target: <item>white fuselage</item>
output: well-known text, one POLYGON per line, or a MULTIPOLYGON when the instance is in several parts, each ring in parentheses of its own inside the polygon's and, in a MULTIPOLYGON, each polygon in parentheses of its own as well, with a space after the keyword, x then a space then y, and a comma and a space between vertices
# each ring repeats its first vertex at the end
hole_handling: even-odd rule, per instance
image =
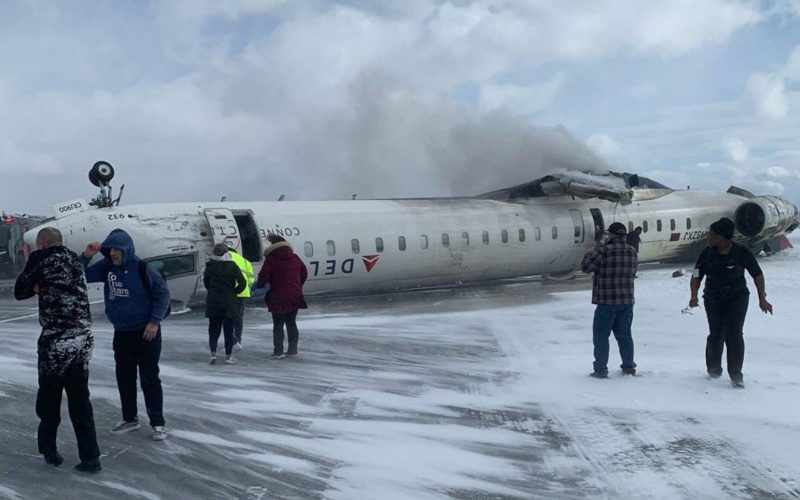
POLYGON ((640 261, 692 259, 704 245, 709 224, 722 216, 733 217, 734 211, 746 198, 737 195, 696 191, 676 191, 663 193, 644 193, 627 205, 598 200, 576 200, 566 196, 529 198, 507 201, 471 198, 443 199, 241 202, 150 204, 84 210, 44 223, 61 229, 67 247, 80 253, 90 241, 102 241, 112 229, 121 228, 132 235, 139 257, 157 263, 164 270, 174 299, 186 304, 203 298, 202 273, 214 242, 230 240, 258 269, 269 232, 283 236, 308 267, 309 279, 304 289, 308 292, 364 292, 436 286, 533 275, 562 273, 579 269, 583 254, 594 245, 597 220, 590 209, 602 216, 602 228, 619 221, 630 227, 647 226, 641 236, 640 261))

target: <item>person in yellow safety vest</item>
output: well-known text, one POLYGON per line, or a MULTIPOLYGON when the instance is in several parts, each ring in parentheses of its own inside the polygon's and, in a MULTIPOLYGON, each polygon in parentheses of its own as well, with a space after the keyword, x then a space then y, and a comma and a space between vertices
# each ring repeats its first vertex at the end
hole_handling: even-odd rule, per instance
POLYGON ((252 264, 245 258, 239 254, 229 245, 228 247, 231 259, 239 268, 243 276, 247 283, 247 285, 243 291, 237 295, 238 314, 234 322, 234 350, 239 351, 242 347, 241 343, 242 339, 244 312, 245 301, 250 298, 251 294, 250 288, 255 279, 252 264))

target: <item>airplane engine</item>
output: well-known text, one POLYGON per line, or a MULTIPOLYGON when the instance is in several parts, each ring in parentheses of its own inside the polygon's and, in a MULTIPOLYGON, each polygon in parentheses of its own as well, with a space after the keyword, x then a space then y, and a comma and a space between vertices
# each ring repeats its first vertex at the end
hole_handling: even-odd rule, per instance
POLYGON ((735 228, 744 236, 756 239, 767 238, 785 232, 790 232, 798 226, 798 210, 795 205, 777 196, 768 195, 754 197, 738 206, 734 215, 735 228))

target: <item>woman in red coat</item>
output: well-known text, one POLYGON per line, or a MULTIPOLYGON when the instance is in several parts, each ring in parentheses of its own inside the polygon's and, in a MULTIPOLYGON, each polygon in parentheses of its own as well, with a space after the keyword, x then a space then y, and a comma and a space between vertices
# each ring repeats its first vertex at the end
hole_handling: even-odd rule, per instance
POLYGON ((270 290, 266 297, 266 303, 273 320, 273 358, 282 358, 284 354, 284 323, 288 334, 288 346, 287 355, 292 356, 297 355, 299 332, 296 323, 297 312, 301 308, 308 308, 301 289, 307 278, 307 270, 305 265, 302 261, 293 251, 288 242, 282 237, 270 234, 267 238, 271 244, 264 252, 265 259, 258 276, 256 287, 261 289, 266 283, 270 283, 270 290))

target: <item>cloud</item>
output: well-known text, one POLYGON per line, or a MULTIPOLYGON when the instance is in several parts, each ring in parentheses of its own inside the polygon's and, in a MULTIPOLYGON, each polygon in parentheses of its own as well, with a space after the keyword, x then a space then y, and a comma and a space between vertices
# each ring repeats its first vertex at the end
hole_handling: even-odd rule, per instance
POLYGON ((744 162, 749 156, 749 148, 743 141, 737 138, 727 138, 722 142, 722 146, 729 158, 738 163, 744 162))
MULTIPOLYGON (((790 81, 800 82, 800 44, 793 51, 783 68, 780 70, 780 74, 786 79, 790 81)), ((798 4, 800 5, 800 0, 798 0, 798 4)))
POLYGON ((786 180, 800 179, 800 170, 794 169, 789 169, 779 165, 772 165, 767 168, 764 172, 764 176, 773 179, 783 179, 785 183, 786 180))
POLYGON ((747 87, 747 91, 757 111, 761 116, 774 119, 783 118, 788 114, 789 105, 789 101, 787 96, 783 79, 773 74, 755 73, 748 78, 747 87))
POLYGON ((786 190, 786 186, 782 183, 770 180, 758 180, 753 184, 755 184, 757 193, 766 193, 776 195, 782 195, 786 190))

